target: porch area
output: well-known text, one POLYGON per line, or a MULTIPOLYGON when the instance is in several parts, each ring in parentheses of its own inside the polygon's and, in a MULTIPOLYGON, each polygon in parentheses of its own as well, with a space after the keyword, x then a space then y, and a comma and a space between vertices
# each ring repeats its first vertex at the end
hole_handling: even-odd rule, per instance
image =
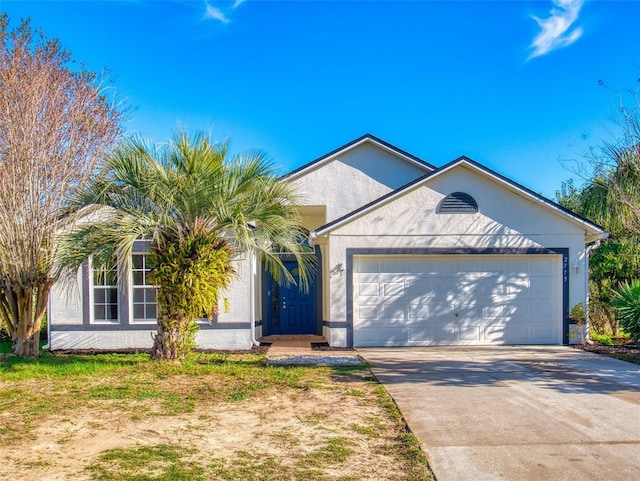
POLYGON ((274 335, 272 336, 265 336, 258 339, 261 345, 269 346, 265 359, 268 364, 287 365, 356 365, 365 363, 355 350, 350 348, 329 348, 326 337, 314 335, 274 335))

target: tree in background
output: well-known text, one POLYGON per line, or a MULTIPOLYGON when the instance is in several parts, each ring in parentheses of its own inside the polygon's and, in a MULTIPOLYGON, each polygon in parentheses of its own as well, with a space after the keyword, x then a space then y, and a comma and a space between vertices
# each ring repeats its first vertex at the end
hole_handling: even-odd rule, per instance
POLYGON ((78 191, 73 205, 85 214, 85 221, 70 232, 66 240, 67 251, 66 264, 73 275, 84 259, 92 255, 94 265, 118 264, 121 276, 125 276, 130 267, 133 244, 137 239, 149 239, 152 281, 158 288, 158 331, 154 338, 153 355, 158 360, 179 360, 185 357, 194 345, 198 318, 217 312, 221 291, 228 287, 235 274, 232 260, 235 255, 258 253, 276 280, 290 283, 293 279, 282 263, 280 253, 293 254, 299 264, 303 283, 307 280, 315 259, 309 247, 303 244, 296 196, 290 184, 279 180, 271 164, 259 152, 229 158, 227 144, 214 144, 202 133, 191 139, 183 132, 167 144, 155 149, 133 139, 120 147, 106 162, 106 166, 92 182, 78 191))
POLYGON ((620 287, 640 277, 640 102, 636 92, 628 92, 633 99, 626 102, 632 106, 627 108, 621 98, 615 123, 618 128, 612 142, 605 142, 598 148, 591 151, 586 157, 589 176, 584 186, 576 188, 572 181, 564 183, 556 194, 558 203, 603 226, 611 235, 598 249, 592 252, 590 262, 590 312, 591 326, 597 333, 618 335, 618 310, 612 306, 620 287))
POLYGON ((0 324, 11 336, 14 352, 17 356, 38 357, 39 334, 50 290, 59 274, 56 268, 57 249, 56 234, 63 225, 73 222, 73 218, 65 215, 65 196, 70 189, 80 187, 95 169, 105 152, 109 151, 120 134, 121 115, 105 94, 98 76, 74 65, 70 53, 62 48, 57 40, 49 40, 40 32, 34 32, 28 19, 9 32, 9 17, 4 13, 0 17, 0 324))

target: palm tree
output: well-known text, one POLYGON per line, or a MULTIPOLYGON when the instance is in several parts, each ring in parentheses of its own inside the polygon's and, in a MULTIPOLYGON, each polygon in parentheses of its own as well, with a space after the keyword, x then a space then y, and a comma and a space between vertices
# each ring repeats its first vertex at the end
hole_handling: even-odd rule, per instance
POLYGON ((195 344, 196 320, 205 313, 216 313, 220 291, 228 287, 235 274, 232 261, 235 254, 244 251, 257 252, 277 281, 286 283, 294 281, 281 261, 280 253, 293 254, 299 263, 305 285, 315 256, 306 255, 311 251, 301 241, 297 197, 290 184, 280 181, 263 154, 255 152, 230 158, 227 143, 215 144, 204 133, 191 138, 182 131, 164 146, 153 148, 138 139, 127 140, 106 162, 105 166, 87 187, 75 193, 72 203, 75 209, 84 210, 85 222, 64 235, 65 256, 63 262, 69 273, 76 272, 83 260, 91 256, 93 264, 106 266, 116 258, 120 276, 125 275, 131 267, 131 255, 134 241, 146 238, 150 243, 149 258, 153 283, 157 286, 158 331, 154 338, 153 355, 156 359, 183 359, 195 344))

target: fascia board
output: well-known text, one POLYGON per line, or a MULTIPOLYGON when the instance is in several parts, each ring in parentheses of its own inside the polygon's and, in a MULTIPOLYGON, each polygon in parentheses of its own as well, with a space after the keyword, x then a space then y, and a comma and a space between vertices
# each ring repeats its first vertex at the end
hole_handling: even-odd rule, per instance
POLYGON ((354 140, 292 171, 281 177, 281 180, 294 180, 319 167, 337 158, 347 152, 365 143, 369 143, 416 166, 428 172, 435 170, 435 167, 419 158, 392 145, 370 134, 367 134, 354 140))
POLYGON ((519 184, 468 158, 463 156, 426 175, 419 178, 395 190, 352 212, 321 227, 310 233, 312 239, 326 234, 366 214, 427 183, 433 179, 453 169, 462 165, 490 178, 504 186, 509 190, 567 219, 585 229, 588 237, 599 239, 606 237, 604 229, 596 224, 589 221, 519 184))

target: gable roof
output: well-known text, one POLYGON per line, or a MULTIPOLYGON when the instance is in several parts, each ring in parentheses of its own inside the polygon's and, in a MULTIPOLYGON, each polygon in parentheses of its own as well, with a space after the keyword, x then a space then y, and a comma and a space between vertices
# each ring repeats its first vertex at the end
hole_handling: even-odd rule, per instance
POLYGON ((381 149, 391 153, 401 158, 409 163, 422 168, 426 172, 430 172, 436 169, 436 167, 421 159, 416 156, 396 147, 391 144, 376 137, 368 133, 312 161, 297 168, 281 177, 281 179, 290 179, 299 177, 308 171, 332 160, 338 156, 356 147, 365 143, 370 143, 381 149))
POLYGON ((570 221, 581 226, 596 240, 607 236, 602 227, 512 180, 465 156, 461 156, 439 168, 416 179, 351 212, 322 226, 309 234, 312 239, 330 232, 381 206, 386 204, 456 167, 464 165, 491 178, 517 194, 534 202, 546 209, 564 216, 570 221))

